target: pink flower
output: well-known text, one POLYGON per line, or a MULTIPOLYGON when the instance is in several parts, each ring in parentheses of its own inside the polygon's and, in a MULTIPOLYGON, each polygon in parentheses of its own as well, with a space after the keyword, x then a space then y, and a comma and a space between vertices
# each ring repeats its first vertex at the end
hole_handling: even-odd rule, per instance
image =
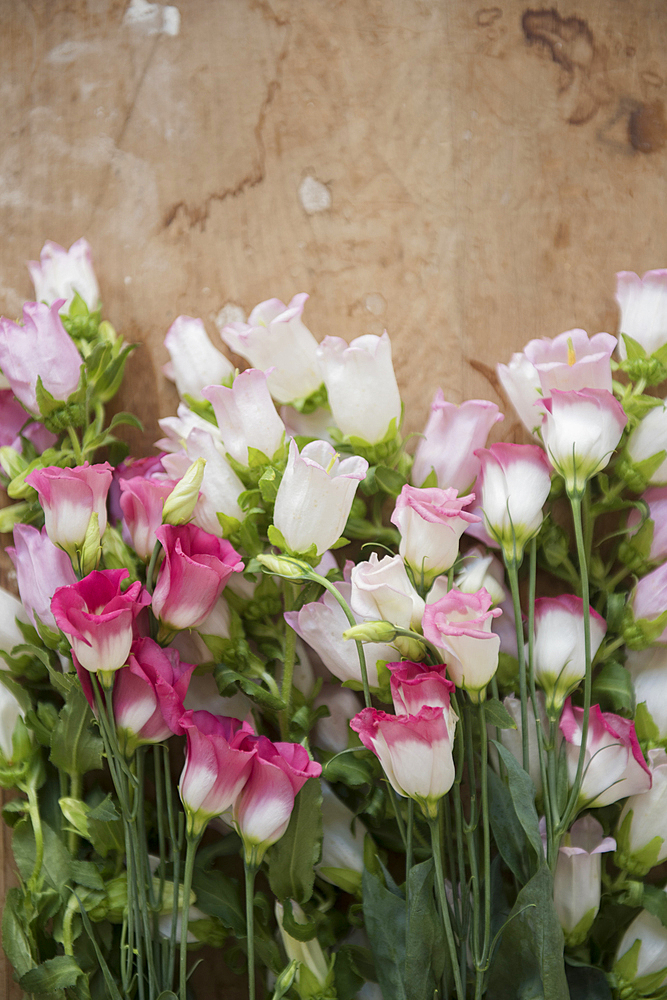
POLYGON ((519 559, 528 541, 538 532, 543 520, 543 507, 551 487, 550 467, 543 450, 538 446, 507 443, 495 443, 488 449, 479 449, 475 452, 481 463, 481 470, 476 483, 477 494, 480 498, 479 509, 483 513, 486 529, 491 536, 502 548, 508 560, 519 559))
POLYGON ((350 723, 352 729, 358 733, 362 743, 377 756, 391 785, 399 795, 416 799, 428 817, 437 816, 437 803, 451 788, 455 775, 452 753, 454 733, 441 707, 424 707, 415 715, 394 716, 372 708, 365 708, 350 723))
MULTIPOLYGON (((651 355, 667 343, 667 269, 659 269, 646 272, 641 279, 636 273, 624 271, 617 273, 616 299, 621 313, 619 325, 619 331, 626 334, 636 341, 651 355)), ((619 338, 619 356, 624 360, 627 354, 623 337, 619 338)))
POLYGON ((628 419, 622 407, 609 391, 602 389, 584 389, 579 391, 562 392, 554 390, 550 399, 545 401, 546 412, 543 418, 542 432, 547 453, 554 467, 564 479, 568 495, 582 495, 587 481, 607 466, 623 432, 628 419))
POLYGON ((174 631, 193 627, 201 623, 211 612, 231 574, 243 571, 243 564, 238 554, 228 541, 216 537, 191 524, 180 526, 163 525, 156 532, 156 536, 163 545, 165 554, 159 572, 152 600, 153 611, 156 617, 174 631))
POLYGON ((256 369, 249 369, 236 376, 231 388, 219 385, 210 385, 202 390, 202 395, 212 403, 225 450, 240 466, 249 466, 249 447, 259 452, 270 460, 281 447, 284 439, 284 425, 277 412, 269 392, 266 374, 256 369))
MULTIPOLYGON (((651 786, 651 774, 639 746, 633 722, 611 713, 603 713, 598 705, 593 705, 590 711, 583 777, 578 804, 580 809, 605 806, 631 795, 647 791, 651 786)), ((560 728, 566 743, 567 766, 570 784, 574 783, 581 745, 584 709, 572 706, 571 699, 567 698, 560 721, 560 728)))
POLYGON ((411 629, 419 628, 424 609, 424 602, 419 596, 409 579, 401 555, 391 556, 387 555, 379 559, 377 553, 372 552, 369 560, 355 565, 351 573, 352 588, 350 602, 353 611, 367 620, 383 620, 388 621, 402 628, 411 629))
POLYGON ((33 443, 37 452, 41 453, 54 444, 57 438, 39 422, 32 422, 25 426, 29 417, 10 389, 0 389, 0 446, 8 446, 19 452, 23 450, 22 436, 33 443))
POLYGON ((481 520, 477 515, 462 510, 476 498, 474 494, 459 498, 454 488, 444 490, 437 488, 420 489, 406 484, 397 499, 390 521, 399 529, 401 536, 399 553, 410 566, 418 579, 423 575, 426 581, 450 568, 457 559, 460 536, 468 526, 481 520))
POLYGON ((492 602, 490 595, 484 589, 474 594, 465 594, 453 589, 438 601, 427 605, 423 619, 424 637, 446 651, 447 670, 457 686, 465 688, 472 695, 484 689, 497 670, 500 639, 491 629, 493 619, 503 613, 497 608, 490 610, 492 602))
POLYGON ((187 739, 186 761, 179 781, 179 791, 187 816, 188 835, 193 836, 200 834, 210 819, 221 814, 233 805, 249 776, 252 762, 255 755, 255 747, 243 747, 244 738, 251 729, 249 725, 238 720, 214 715, 206 711, 187 711, 181 716, 180 725, 185 731, 187 739))
POLYGON ((169 353, 171 360, 163 369, 165 375, 176 383, 177 390, 181 399, 187 394, 195 398, 200 397, 202 389, 206 386, 219 383, 233 377, 235 369, 227 357, 215 348, 208 337, 202 320, 186 316, 179 316, 171 325, 165 337, 164 343, 169 353))
POLYGON ((100 537, 105 532, 107 522, 106 499, 112 477, 112 467, 107 463, 91 465, 85 462, 83 466, 67 469, 52 467, 33 470, 26 478, 26 482, 37 490, 40 503, 44 510, 46 531, 53 543, 73 555, 77 547, 82 545, 93 513, 98 514, 100 537))
MULTIPOLYGON (((649 510, 648 517, 653 523, 653 534, 648 557, 651 562, 661 561, 667 558, 667 487, 654 487, 649 489, 642 495, 641 499, 648 504, 649 510)), ((632 537, 641 520, 641 515, 638 509, 633 506, 627 518, 628 538, 632 537)))
POLYGON ((169 477, 163 466, 162 460, 166 452, 162 452, 158 455, 139 458, 129 457, 113 469, 113 476, 109 491, 108 498, 109 517, 112 524, 116 524, 122 517, 122 509, 120 505, 120 482, 125 479, 144 478, 158 481, 169 477))
POLYGON ((457 717, 450 710, 451 693, 455 690, 455 684, 446 678, 444 664, 440 669, 427 667, 410 661, 386 663, 391 673, 391 692, 395 712, 399 715, 417 715, 423 707, 441 707, 449 719, 453 718, 450 727, 452 731, 457 717))
POLYGON ((320 777, 322 769, 320 764, 310 760, 307 751, 300 744, 286 743, 273 743, 264 736, 245 735, 239 745, 244 751, 254 751, 250 775, 235 801, 233 813, 234 821, 244 842, 246 857, 253 858, 258 864, 266 849, 282 837, 288 826, 296 795, 310 777, 320 777))
POLYGON ((65 331, 58 313, 63 300, 59 299, 51 307, 38 303, 26 303, 23 308, 23 326, 4 318, 0 318, 0 366, 14 393, 31 413, 40 414, 36 393, 37 379, 41 377, 43 387, 56 399, 65 401, 78 388, 82 359, 73 341, 65 331))
POLYGON ((431 407, 431 413, 416 450, 412 473, 412 481, 421 487, 433 469, 437 479, 437 485, 442 488, 454 487, 461 494, 471 487, 479 471, 480 463, 474 452, 485 445, 489 433, 494 424, 504 418, 496 404, 483 400, 468 400, 458 406, 445 400, 442 390, 438 389, 431 407))
POLYGON ((91 250, 87 241, 81 237, 67 250, 55 242, 47 241, 41 250, 40 261, 28 261, 28 267, 35 289, 36 299, 40 302, 45 302, 50 306, 57 300, 62 300, 59 304, 61 313, 68 313, 74 294, 78 293, 91 311, 98 308, 100 297, 99 288, 92 264, 91 250))
POLYGON ((131 479, 120 479, 119 484, 121 493, 120 502, 125 527, 129 535, 132 545, 140 558, 146 561, 150 559, 156 542, 156 531, 162 525, 163 508, 164 502, 178 482, 174 479, 150 479, 139 476, 131 479))
MULTIPOLYGON (((581 597, 567 594, 552 598, 540 598, 535 601, 535 635, 534 660, 535 678, 547 694, 547 706, 550 711, 553 705, 558 711, 565 699, 585 676, 584 637, 584 607, 581 597)), ((590 630, 591 658, 594 658, 605 636, 607 627, 606 622, 594 609, 590 608, 590 630)))
POLYGON ((82 667, 92 672, 114 672, 126 663, 133 638, 133 623, 140 610, 150 602, 150 596, 137 580, 121 594, 121 582, 130 575, 127 569, 94 571, 78 583, 60 588, 56 591, 51 603, 51 609, 58 627, 69 636, 73 652, 82 667))
POLYGON ((15 567, 20 596, 32 623, 37 626, 37 617, 46 627, 56 628, 56 623, 51 610, 51 600, 57 588, 75 584, 77 580, 69 556, 51 542, 44 527, 40 532, 37 528, 23 524, 17 524, 14 528, 15 547, 8 547, 7 551, 15 567))
POLYGON ((565 391, 594 388, 612 391, 612 379, 610 359, 617 339, 606 333, 599 333, 590 338, 584 330, 574 329, 561 334, 553 339, 543 338, 530 341, 521 353, 514 354, 509 365, 498 364, 497 372, 504 389, 520 418, 530 432, 539 426, 545 409, 543 399, 548 398, 554 389, 565 391))

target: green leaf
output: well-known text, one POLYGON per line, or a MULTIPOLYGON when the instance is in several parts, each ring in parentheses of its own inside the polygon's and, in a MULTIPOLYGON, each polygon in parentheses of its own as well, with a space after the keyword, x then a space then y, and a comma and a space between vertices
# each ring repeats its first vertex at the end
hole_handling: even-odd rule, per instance
POLYGON ((502 702, 494 698, 492 698, 484 703, 484 710, 487 724, 491 725, 499 729, 517 729, 516 723, 502 702))
POLYGON ((612 1000, 612 993, 606 975, 601 969, 588 966, 573 966, 566 964, 565 969, 570 996, 570 1000, 612 1000))
POLYGON ((20 978, 19 985, 28 992, 39 995, 74 986, 78 977, 84 974, 72 956, 62 955, 48 960, 27 972, 20 978))
POLYGON ((330 782, 341 782, 351 787, 372 783, 377 772, 377 767, 374 762, 378 759, 369 751, 364 753, 364 748, 360 747, 338 753, 327 762, 324 768, 323 777, 330 782))
POLYGON ((663 927, 667 927, 667 895, 664 890, 655 886, 648 884, 644 884, 642 902, 644 908, 662 922, 663 927))
POLYGON ((100 890, 104 890, 104 882, 96 865, 92 862, 72 859, 70 862, 71 876, 76 883, 90 889, 100 890))
POLYGON ((107 429, 109 431, 111 431, 115 428, 122 425, 132 426, 141 431, 145 430, 142 423, 134 414, 126 411, 122 411, 114 415, 107 429))
POLYGON ((407 893, 410 901, 406 939, 405 986, 408 1000, 420 1000, 432 996, 443 975, 445 957, 448 953, 444 938, 442 922, 438 914, 434 893, 434 862, 430 859, 415 866, 409 872, 407 893))
POLYGON ((543 846, 539 828, 539 822, 535 806, 535 797, 536 793, 534 784, 528 773, 524 770, 511 753, 503 745, 496 741, 492 741, 496 747, 506 769, 510 793, 517 817, 527 836, 529 842, 540 859, 543 854, 543 846))
POLYGON ((296 940, 302 942, 306 942, 314 939, 317 934, 317 925, 315 921, 307 919, 302 923, 296 921, 293 914, 292 902, 287 898, 284 902, 282 925, 287 934, 296 940))
POLYGON ((356 1000, 359 991, 364 984, 365 978, 360 974, 355 961, 355 946, 343 945, 336 954, 334 970, 334 983, 338 1000, 356 1000))
POLYGON ((206 870, 196 865, 194 870, 192 886, 197 898, 197 907, 210 916, 218 917, 225 927, 233 931, 237 938, 244 938, 246 934, 245 911, 240 901, 237 882, 215 869, 206 870))
POLYGON ((375 470, 375 482, 382 490, 390 496, 395 498, 399 496, 403 487, 407 482, 407 478, 397 471, 386 466, 378 465, 375 470))
POLYGON ((93 928, 89 917, 79 899, 80 911, 80 915, 85 929, 91 942, 107 988, 107 996, 104 1000, 123 1000, 105 959, 97 942, 93 928))
POLYGON ((538 865, 538 858, 528 841, 525 831, 517 816, 508 784, 492 769, 488 769, 489 815, 494 838, 503 859, 521 884, 528 882, 538 865))
POLYGON ((271 848, 269 866, 269 880, 272 892, 281 902, 289 898, 301 904, 308 902, 312 895, 315 876, 314 866, 318 863, 321 857, 322 833, 322 794, 319 780, 308 779, 296 797, 289 825, 283 837, 271 848))
POLYGON ((99 733, 92 728, 94 717, 81 688, 73 688, 68 695, 57 724, 52 733, 50 761, 57 767, 71 774, 81 775, 93 770, 102 769, 102 755, 103 743, 99 733))
POLYGON ((405 899, 391 891, 380 878, 373 875, 365 868, 363 874, 363 911, 365 925, 369 940, 380 987, 383 996, 392 1000, 407 1000, 405 983, 406 935, 406 908, 405 899))
POLYGON ((634 687, 630 673, 626 668, 617 661, 609 660, 598 671, 592 686, 592 702, 600 704, 602 710, 631 717, 634 711, 635 705, 634 687))
MULTIPOLYGON (((48 884, 59 892, 64 894, 66 885, 71 877, 71 857, 66 847, 52 827, 42 819, 42 827, 44 846, 42 873, 48 884)), ((23 879, 27 880, 31 874, 35 863, 35 839, 31 822, 27 819, 22 819, 14 828, 12 845, 15 861, 23 879)))
POLYGON ((22 891, 15 887, 9 889, 5 900, 2 921, 2 943, 5 953, 18 977, 24 974, 33 967, 35 961, 32 955, 28 935, 28 922, 24 912, 22 891))

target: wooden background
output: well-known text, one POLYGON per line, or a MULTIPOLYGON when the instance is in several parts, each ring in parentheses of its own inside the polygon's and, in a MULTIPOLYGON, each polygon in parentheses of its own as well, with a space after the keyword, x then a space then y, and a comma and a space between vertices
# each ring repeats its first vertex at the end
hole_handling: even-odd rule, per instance
MULTIPOLYGON (((574 326, 615 333, 614 272, 666 266, 667 8, 663 0, 559 0, 557 7, 530 7, 513 0, 492 7, 466 0, 179 0, 178 9, 139 0, 0 0, 0 312, 14 319, 32 291, 24 261, 37 256, 45 238, 67 245, 85 235, 92 246, 107 316, 127 339, 143 343, 132 359, 121 405, 138 413, 148 429, 133 445, 146 451, 157 435, 156 419, 175 409, 176 393, 162 375, 164 333, 177 314, 200 315, 217 343, 216 319, 275 295, 287 301, 297 290, 311 293, 304 320, 317 336, 390 332, 410 430, 420 429, 437 385, 455 402, 474 395, 498 400, 493 366, 533 337, 555 335, 574 326)), ((233 995, 210 978, 202 997, 233 995)), ((509 414, 502 432, 508 438, 517 426, 509 414)), ((0 977, 9 998, 11 973, 0 977)))

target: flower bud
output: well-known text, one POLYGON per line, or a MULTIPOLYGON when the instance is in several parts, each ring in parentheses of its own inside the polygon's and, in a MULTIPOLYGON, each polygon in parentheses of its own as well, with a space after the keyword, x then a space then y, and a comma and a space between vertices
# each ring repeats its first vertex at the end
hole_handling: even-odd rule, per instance
POLYGON ((307 576, 311 569, 309 565, 291 557, 278 556, 268 553, 257 555, 257 560, 269 573, 290 579, 298 579, 307 576))
POLYGON ((368 642, 385 643, 392 643, 396 637, 397 631, 396 626, 389 622, 383 621, 373 621, 359 624, 352 627, 343 632, 343 639, 368 642))
MULTIPOLYGON (((296 979, 297 991, 302 999, 319 996, 328 984, 330 972, 329 966, 321 946, 316 937, 308 941, 300 941, 292 937, 283 927, 284 909, 281 903, 276 902, 275 907, 276 918, 281 937, 288 959, 299 963, 296 979), (312 976, 314 983, 310 982, 312 976)), ((295 902, 291 902, 292 916, 297 924, 307 924, 307 918, 300 906, 295 902)))
POLYGON ((100 539, 99 516, 97 512, 93 510, 84 538, 80 554, 80 566, 82 576, 86 576, 91 572, 96 569, 99 562, 101 551, 100 539))
POLYGON ((198 500, 206 463, 203 458, 197 458, 163 503, 163 524, 179 525, 187 523, 192 517, 198 500))

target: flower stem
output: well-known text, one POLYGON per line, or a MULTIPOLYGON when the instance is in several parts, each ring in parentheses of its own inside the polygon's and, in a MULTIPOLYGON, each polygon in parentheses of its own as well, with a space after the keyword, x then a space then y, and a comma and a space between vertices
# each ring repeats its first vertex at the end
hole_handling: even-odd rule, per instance
POLYGON ((155 543, 148 566, 146 574, 146 589, 150 595, 153 593, 154 585, 153 579, 156 566, 162 546, 159 540, 155 542, 155 543))
POLYGON ((480 781, 481 809, 483 836, 483 873, 484 895, 484 939, 481 964, 483 969, 478 969, 477 985, 481 987, 483 981, 483 972, 488 964, 491 935, 491 882, 490 867, 491 863, 488 788, 488 743, 484 701, 478 705, 481 748, 480 781))
MULTIPOLYGON (((309 573, 307 578, 318 583, 326 589, 335 598, 345 614, 351 627, 355 626, 357 622, 349 606, 336 587, 329 580, 313 571, 309 573)), ((362 641, 355 640, 357 648, 364 695, 365 707, 371 707, 371 700, 365 656, 362 641)))
POLYGON ((72 446, 77 465, 78 466, 82 465, 84 460, 83 458, 83 454, 79 440, 76 432, 72 426, 68 426, 67 430, 72 446))
MULTIPOLYGON (((82 789, 82 778, 80 774, 75 773, 70 776, 70 797, 76 799, 81 799, 82 789)), ((76 830, 72 828, 68 833, 68 851, 74 859, 78 852, 80 839, 76 830)))
POLYGON ((519 680, 521 707, 522 739, 522 762, 524 770, 528 772, 530 761, 527 704, 527 687, 526 668, 518 575, 518 564, 516 558, 510 559, 505 556, 505 563, 510 583, 514 610, 517 645, 517 655, 519 667, 519 680))
POLYGON ((465 993, 459 968, 457 951, 445 889, 440 836, 440 826, 437 819, 429 819, 432 846, 435 869, 436 890, 440 907, 450 958, 455 985, 456 997, 460 1000, 465 1000, 465 993))
POLYGON ((43 862, 44 848, 43 831, 36 789, 32 783, 27 786, 26 790, 28 797, 28 810, 33 829, 35 841, 35 861, 32 873, 28 883, 29 888, 35 890, 37 889, 43 862))
POLYGON ((180 970, 179 984, 179 1000, 186 1000, 187 978, 187 949, 188 919, 190 904, 190 897, 195 858, 198 845, 201 838, 201 833, 194 836, 186 836, 186 853, 183 884, 183 902, 181 914, 180 970))
MULTIPOLYGON (((281 686, 281 695, 285 708, 281 710, 279 719, 281 736, 283 740, 289 740, 289 726, 291 714, 292 696, 292 688, 296 650, 296 633, 285 621, 285 628, 283 654, 283 668, 281 686)), ((283 587, 285 611, 291 611, 294 603, 292 587, 287 580, 283 580, 283 587)))
POLYGON ((255 969, 254 946, 254 885, 257 866, 244 858, 246 909, 247 943, 247 961, 249 990, 248 992, 249 1000, 255 1000, 255 969))
POLYGON ((406 848, 406 898, 407 896, 407 886, 410 872, 413 866, 413 837, 414 815, 414 800, 409 797, 408 802, 407 831, 406 848))

